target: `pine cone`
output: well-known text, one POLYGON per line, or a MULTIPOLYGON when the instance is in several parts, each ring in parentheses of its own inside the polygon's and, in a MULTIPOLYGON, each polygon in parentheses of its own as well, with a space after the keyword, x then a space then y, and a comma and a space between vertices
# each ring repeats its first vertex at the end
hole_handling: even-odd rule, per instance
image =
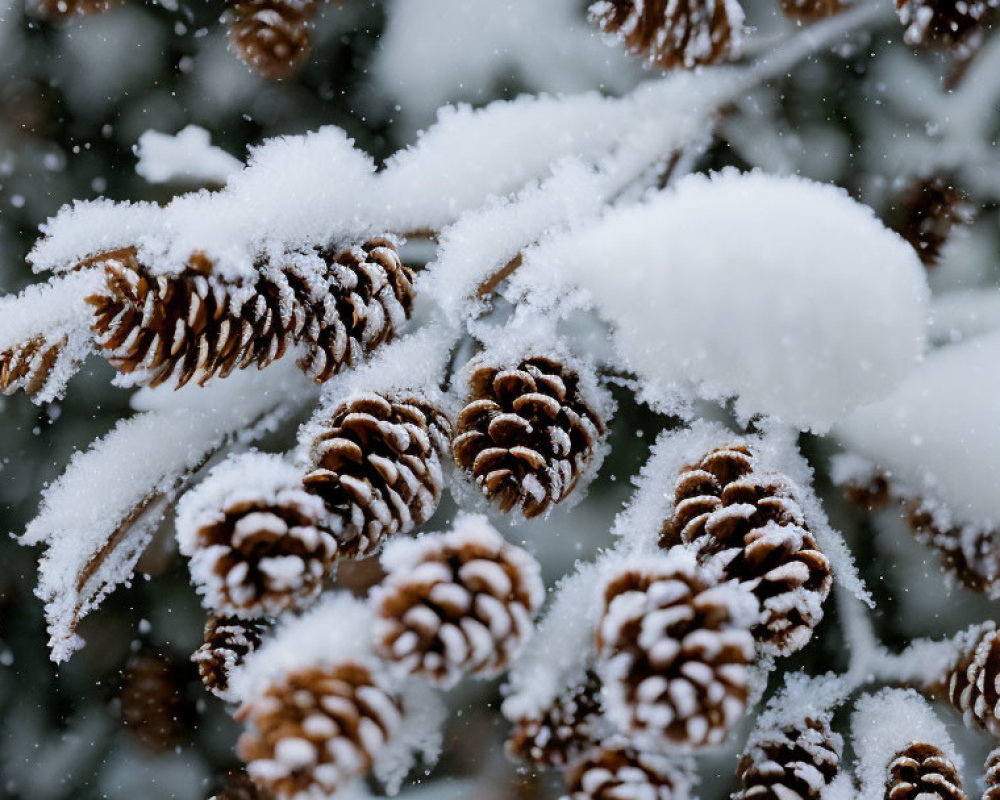
POLYGON ((806 719, 803 727, 771 731, 749 744, 737 767, 737 773, 743 789, 734 795, 734 800, 820 800, 823 792, 838 773, 842 739, 831 730, 828 721, 806 719))
POLYGON ((837 14, 849 7, 848 3, 843 0, 781 0, 780 4, 783 12, 788 18, 801 24, 808 24, 837 14))
POLYGON ((233 4, 228 34, 231 47, 245 63, 263 77, 269 79, 288 78, 295 74, 305 61, 311 49, 310 33, 317 8, 317 0, 237 0, 233 4))
POLYGON ((526 518, 537 517, 569 495, 594 457, 599 438, 604 434, 604 422, 581 394, 579 374, 556 359, 538 355, 523 360, 513 369, 504 369, 480 359, 471 365, 470 398, 458 418, 453 450, 455 461, 461 469, 473 475, 478 486, 506 513, 518 506, 526 518))
POLYGON ((275 456, 251 454, 222 463, 205 481, 182 500, 177 522, 178 540, 181 552, 190 557, 191 577, 205 596, 205 603, 216 612, 244 617, 275 616, 285 610, 303 606, 320 592, 337 557, 337 545, 332 535, 321 527, 326 512, 321 501, 301 488, 299 470, 275 456))
POLYGON ((103 13, 121 4, 121 0, 30 0, 29 5, 33 14, 46 19, 55 20, 75 16, 80 16, 103 13))
POLYGON ((1000 596, 1000 544, 997 540, 998 531, 990 529, 983 530, 968 526, 940 527, 929 509, 919 500, 905 502, 908 525, 917 541, 933 548, 940 556, 944 570, 957 578, 971 590, 985 593, 992 597, 1000 596))
POLYGON ((992 750, 987 758, 985 766, 986 773, 985 778, 985 789, 982 800, 1000 800, 1000 746, 992 750))
POLYGON ((241 708, 236 718, 249 722, 250 728, 238 740, 238 751, 255 783, 281 800, 289 800, 331 795, 353 778, 365 774, 370 768, 379 748, 385 745, 401 727, 401 703, 366 666, 350 660, 330 665, 306 668, 292 673, 241 708))
POLYGON ((241 665, 249 654, 259 647, 263 635, 269 627, 267 623, 255 620, 245 620, 234 617, 212 617, 207 622, 204 634, 205 643, 192 655, 192 661, 197 664, 202 681, 206 689, 221 698, 225 698, 229 687, 229 680, 232 670, 241 665))
POLYGON ((186 676, 178 665, 162 653, 149 649, 144 649, 133 655, 125 666, 124 681, 119 698, 122 724, 142 747, 151 752, 158 753, 173 749, 187 737, 193 713, 185 693, 186 676))
POLYGON ((9 396, 22 389, 30 396, 34 396, 43 390, 48 382, 56 363, 68 340, 65 336, 52 343, 40 336, 31 339, 17 347, 0 353, 0 393, 9 396))
POLYGON ((640 752, 620 741, 613 741, 589 751, 570 766, 565 773, 567 796, 562 800, 620 800, 626 798, 641 798, 645 800, 684 800, 688 795, 688 782, 668 758, 659 753, 640 752))
POLYGON ((533 631, 533 617, 545 597, 538 564, 527 552, 508 543, 482 516, 462 516, 449 533, 423 536, 416 541, 402 540, 385 552, 383 563, 389 575, 371 596, 377 619, 373 631, 376 648, 383 657, 440 686, 451 687, 466 674, 489 678, 505 670, 522 649, 533 631))
POLYGON ((358 559, 376 549, 386 537, 399 533, 408 533, 431 517, 438 506, 442 488, 441 454, 446 451, 451 429, 450 422, 438 406, 418 392, 399 393, 362 393, 347 398, 334 411, 324 430, 313 439, 310 448, 312 467, 303 480, 306 489, 324 501, 330 517, 327 522, 335 534, 340 556, 358 559))
POLYGON ((586 750, 599 743, 599 736, 594 726, 601 714, 600 693, 600 681, 594 672, 588 672, 586 679, 579 686, 571 687, 557 698, 540 714, 515 720, 513 728, 506 742, 506 752, 510 758, 537 765, 552 766, 563 766, 579 756, 586 750))
POLYGON ((742 9, 736 0, 685 0, 673 3, 666 0, 599 0, 590 6, 590 15, 604 31, 622 40, 629 55, 644 57, 650 64, 666 69, 692 69, 700 65, 716 64, 733 56, 738 45, 744 17, 742 9))
POLYGON ((720 569, 726 580, 735 579, 756 596, 765 615, 754 636, 772 646, 781 654, 792 653, 807 644, 814 628, 822 618, 822 605, 831 590, 832 576, 827 558, 819 551, 814 537, 805 525, 804 516, 789 481, 779 475, 757 471, 752 451, 743 444, 712 450, 696 464, 682 469, 675 482, 675 514, 665 525, 661 537, 661 546, 690 542, 701 562, 720 569))
POLYGON ((951 703, 962 715, 967 725, 982 727, 995 736, 1000 736, 1000 632, 990 628, 960 659, 948 677, 948 697, 951 703))
POLYGON ((998 0, 895 0, 901 21, 906 27, 903 40, 910 45, 940 45, 957 51, 960 55, 977 49, 981 41, 989 18, 998 4, 998 0))
POLYGON ((926 268, 934 268, 938 263, 942 248, 955 227, 970 224, 974 216, 974 210, 963 192, 953 184, 951 179, 940 176, 913 181, 898 200, 893 219, 893 227, 916 251, 926 268))
POLYGON ((956 766, 939 748, 929 743, 914 741, 895 756, 889 766, 890 775, 886 784, 884 800, 965 800, 966 796, 956 766))
POLYGON ((745 711, 748 693, 748 668, 755 652, 749 628, 752 597, 737 587, 712 585, 706 573, 697 566, 692 555, 677 547, 662 557, 621 565, 603 586, 604 607, 597 631, 598 672, 604 683, 607 714, 624 732, 642 735, 655 741, 696 747, 720 742, 745 711))

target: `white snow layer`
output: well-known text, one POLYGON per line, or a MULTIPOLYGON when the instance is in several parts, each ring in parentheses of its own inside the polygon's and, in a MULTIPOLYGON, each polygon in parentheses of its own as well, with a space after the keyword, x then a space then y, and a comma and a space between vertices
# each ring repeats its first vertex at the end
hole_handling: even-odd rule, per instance
POLYGON ((614 209, 601 222, 552 238, 526 253, 523 266, 512 279, 523 291, 555 303, 572 284, 588 292, 590 303, 613 324, 623 365, 641 376, 647 398, 662 409, 675 410, 694 394, 713 401, 735 396, 740 415, 765 414, 802 429, 823 432, 859 405, 883 397, 903 380, 923 353, 929 298, 923 270, 912 248, 842 190, 802 179, 728 170, 715 176, 690 176, 641 204, 614 209))
POLYGON ((1000 291, 994 288, 983 289, 953 290, 934 297, 932 304, 932 317, 929 332, 932 341, 940 344, 953 343, 986 333, 1000 330, 1000 291))
POLYGON ((864 695, 858 701, 851 719, 852 741, 858 759, 857 772, 861 785, 860 800, 881 800, 884 795, 889 763, 913 741, 923 741, 939 747, 961 772, 962 762, 944 725, 937 717, 925 699, 914 690, 884 689, 873 695, 864 695))
POLYGON ((231 175, 241 170, 243 166, 241 161, 220 148, 212 145, 210 133, 197 125, 189 125, 174 135, 148 130, 140 136, 135 150, 138 160, 136 167, 137 173, 151 183, 156 184, 176 181, 224 185, 231 175))
MULTIPOLYGON (((1000 523, 1000 470, 995 459, 1000 447, 1000 334, 989 334, 931 352, 923 364, 892 394, 878 402, 862 407, 835 428, 834 433, 847 449, 887 473, 903 493, 921 496, 929 508, 937 512, 944 527, 959 523, 993 528, 1000 523)), ((843 482, 849 471, 845 466, 836 477, 843 482)))
POLYGON ((167 394, 156 390, 142 394, 141 404, 153 409, 120 422, 114 430, 71 459, 63 474, 44 491, 40 510, 20 539, 24 545, 43 544, 47 548, 39 563, 38 595, 44 602, 52 660, 61 663, 84 644, 75 631, 78 620, 98 606, 105 595, 131 577, 132 571, 184 477, 230 438, 246 439, 254 434, 254 423, 274 411, 285 396, 280 384, 296 379, 290 367, 281 368, 281 362, 264 371, 240 371, 207 387, 167 394))

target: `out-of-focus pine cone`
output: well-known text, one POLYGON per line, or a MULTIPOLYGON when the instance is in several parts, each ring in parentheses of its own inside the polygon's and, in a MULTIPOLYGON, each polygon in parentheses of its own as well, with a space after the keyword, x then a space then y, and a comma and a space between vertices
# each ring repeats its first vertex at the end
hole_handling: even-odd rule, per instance
POLYGON ((603 610, 597 632, 597 671, 604 683, 606 714, 625 732, 653 741, 695 747, 720 743, 745 711, 748 693, 749 667, 754 655, 753 637, 748 629, 756 617, 754 597, 736 585, 714 585, 689 552, 677 547, 662 556, 618 565, 603 586, 603 610))
POLYGON ((737 767, 737 773, 743 788, 734 795, 735 800, 820 800, 824 790, 839 772, 842 738, 832 731, 827 721, 807 719, 801 727, 769 731, 749 744, 737 767))
POLYGON ((648 63, 666 69, 692 69, 698 66, 715 64, 726 60, 734 55, 740 40, 744 15, 737 0, 683 0, 679 2, 664 0, 598 0, 590 6, 590 15, 604 31, 624 41, 626 52, 631 55, 644 57, 648 63))
POLYGON ((909 45, 938 45, 955 50, 961 55, 977 49, 987 27, 986 23, 998 5, 998 0, 895 0, 901 21, 906 27, 903 40, 909 45))
POLYGON ((28 7, 32 14, 47 19, 56 20, 69 17, 103 13, 121 4, 122 0, 29 0, 28 7))
POLYGON ((964 193, 948 178, 941 175, 914 181, 905 189, 897 200, 893 226, 915 250, 925 266, 931 268, 937 265, 943 247, 955 227, 970 224, 974 216, 974 210, 964 193))
POLYGON ((192 659, 197 665, 204 687, 217 696, 225 698, 229 687, 229 680, 232 670, 241 665, 249 654, 259 647, 263 635, 269 626, 263 621, 241 619, 234 617, 212 617, 207 622, 204 634, 204 644, 192 655, 192 659))
POLYGON ((780 475, 757 470, 751 449, 741 444, 713 449, 697 463, 682 469, 676 480, 674 517, 667 521, 661 535, 661 545, 691 544, 701 562, 718 568, 726 579, 735 579, 758 598, 764 617, 754 635, 783 655, 798 650, 811 640, 812 630, 822 618, 822 605, 831 590, 832 576, 828 559, 819 549, 812 532, 805 526, 804 515, 789 481, 780 475))
POLYGON ((623 742, 610 741, 604 745, 593 748, 571 764, 565 774, 567 794, 562 800, 623 800, 627 798, 641 798, 645 800, 686 800, 690 782, 667 757, 659 753, 637 751, 623 742))
POLYGON ((992 597, 1000 597, 1000 541, 996 530, 965 526, 943 527, 939 525, 930 509, 919 500, 905 501, 908 524, 915 538, 920 542, 933 548, 940 556, 943 568, 971 590, 985 593, 992 597))
POLYGON ((837 14, 849 7, 848 3, 843 0, 781 0, 780 4, 783 12, 788 18, 799 23, 808 24, 837 14))
POLYGON ((387 393, 370 392, 353 395, 340 403, 310 444, 311 467, 303 479, 304 488, 324 501, 328 512, 327 524, 335 535, 339 554, 347 558, 358 558, 370 553, 391 535, 409 532, 430 518, 438 506, 442 489, 441 455, 447 450, 451 432, 450 422, 438 404, 419 392, 387 393))
POLYGON ((238 741, 238 754, 247 764, 247 772, 257 784, 280 800, 295 800, 332 795, 352 779, 368 772, 377 753, 399 730, 402 718, 401 702, 366 665, 352 661, 343 662, 295 671, 246 703, 236 715, 250 726, 238 741))
POLYGON ((417 540, 397 540, 382 556, 388 575, 371 596, 376 618, 373 633, 376 650, 385 658, 441 687, 450 687, 466 675, 491 678, 506 669, 523 648, 533 631, 533 618, 545 596, 538 563, 524 550, 509 544, 482 516, 461 516, 449 533, 423 536, 417 540))
POLYGON ((987 758, 985 766, 985 790, 983 796, 983 800, 1000 800, 1000 746, 992 750, 987 758))
POLYGON ((186 676, 179 665, 163 654, 151 649, 143 649, 133 655, 125 665, 123 685, 119 696, 121 721, 123 726, 142 747, 154 753, 163 752, 173 748, 186 739, 192 719, 192 710, 186 696, 186 676))
POLYGON ((311 49, 310 34, 318 4, 316 0, 237 0, 232 5, 228 34, 231 47, 246 64, 266 79, 288 78, 295 74, 305 61, 311 49))
POLYGON ((993 628, 986 631, 959 660, 948 677, 948 697, 953 706, 961 713, 967 725, 982 727, 994 735, 1000 736, 1000 632, 993 628))
POLYGON ((210 796, 209 800, 270 800, 270 796, 259 787, 254 784, 244 770, 237 771, 233 770, 228 773, 217 791, 210 796))
POLYGON ((595 455, 604 427, 602 419, 582 394, 579 374, 568 365, 548 356, 536 355, 522 361, 513 368, 504 368, 481 359, 470 365, 470 396, 457 421, 453 455, 459 467, 473 476, 478 486, 504 513, 518 507, 527 519, 541 515, 553 504, 561 501, 573 490, 595 455))
POLYGON ((889 772, 884 795, 885 800, 964 800, 966 796, 955 764, 937 746, 924 742, 914 741, 894 757, 889 766, 889 772))
POLYGON ((286 610, 303 606, 319 594, 337 558, 337 542, 323 526, 325 509, 321 500, 300 487, 301 472, 274 455, 250 454, 222 463, 205 481, 183 498, 178 510, 177 529, 180 551, 189 558, 192 579, 204 595, 206 605, 216 613, 244 617, 276 616, 286 610))
POLYGON ((600 742, 595 725, 601 713, 600 692, 600 681, 594 672, 588 672, 585 680, 556 697, 551 704, 540 713, 514 720, 513 728, 506 742, 506 752, 511 758, 531 764, 549 766, 564 766, 600 742))
POLYGON ((45 388, 60 355, 68 340, 64 337, 52 342, 40 336, 31 339, 14 348, 0 352, 0 393, 9 396, 20 390, 33 397, 45 388))

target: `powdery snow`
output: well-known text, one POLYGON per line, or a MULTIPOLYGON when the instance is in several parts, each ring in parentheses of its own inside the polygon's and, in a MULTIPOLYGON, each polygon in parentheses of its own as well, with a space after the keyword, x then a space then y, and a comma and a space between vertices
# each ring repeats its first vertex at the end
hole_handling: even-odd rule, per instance
POLYGON ((149 182, 155 184, 177 181, 213 184, 225 184, 228 178, 243 168, 241 161, 220 148, 212 145, 210 133, 197 125, 189 125, 174 135, 148 130, 140 136, 135 149, 138 160, 135 171, 149 182))

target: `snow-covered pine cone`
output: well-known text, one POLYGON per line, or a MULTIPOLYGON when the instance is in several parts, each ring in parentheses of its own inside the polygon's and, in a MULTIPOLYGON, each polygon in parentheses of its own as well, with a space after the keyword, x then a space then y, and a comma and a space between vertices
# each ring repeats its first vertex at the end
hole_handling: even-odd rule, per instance
POLYGON ((121 4, 122 0, 29 0, 28 7, 33 15, 54 20, 69 17, 103 13, 121 4))
POLYGON ((301 472, 277 456, 251 453, 225 461, 180 501, 177 518, 177 534, 180 551, 190 558, 190 572, 208 607, 216 613, 246 617, 275 616, 286 610, 302 606, 319 594, 337 558, 337 542, 323 526, 325 510, 322 500, 301 488, 301 472))
POLYGON ((987 19, 998 6, 998 0, 896 0, 896 5, 901 21, 906 27, 903 40, 910 45, 939 45, 959 51, 975 51, 982 39, 987 19))
POLYGON ((340 403, 309 446, 310 468, 303 479, 305 489, 325 502, 328 515, 326 522, 336 537, 339 556, 347 558, 358 558, 371 553, 389 536, 410 532, 431 517, 437 508, 442 490, 441 456, 447 452, 452 426, 439 405, 420 392, 408 391, 399 393, 366 392, 352 395, 340 403))
POLYGON ((889 775, 886 783, 884 800, 960 800, 967 800, 956 765, 936 746, 925 742, 915 741, 894 756, 889 766, 889 775))
POLYGON ((666 69, 692 69, 698 66, 715 64, 726 60, 734 55, 740 41, 744 16, 742 8, 736 0, 682 0, 676 3, 665 0, 598 0, 590 6, 590 15, 606 33, 624 41, 626 52, 631 55, 644 57, 648 63, 666 69))
POLYGON ((924 503, 917 499, 905 503, 908 524, 917 541, 932 548, 938 553, 945 571, 955 577, 971 590, 985 593, 992 597, 1000 596, 1000 533, 991 528, 984 529, 972 526, 957 525, 952 527, 943 527, 939 525, 933 513, 924 503))
POLYGON ((385 658, 441 687, 450 687, 464 676, 492 677, 506 669, 523 648, 533 631, 533 617, 545 599, 539 564, 527 552, 506 542, 483 516, 462 515, 448 533, 425 535, 416 540, 397 540, 387 548, 382 560, 388 575, 371 597, 376 616, 373 634, 376 651, 385 658))
POLYGON ((738 762, 737 773, 743 787, 734 796, 734 800, 820 800, 823 792, 838 773, 843 739, 832 731, 827 720, 806 719, 801 727, 772 730, 752 740, 738 762))
POLYGON ((9 396, 21 389, 30 396, 34 396, 45 388, 61 352, 67 343, 67 338, 63 337, 53 342, 39 336, 31 339, 14 348, 0 352, 0 393, 9 396))
POLYGON ((275 79, 291 77, 302 66, 311 49, 310 34, 318 4, 317 0, 235 0, 232 5, 228 34, 231 47, 246 64, 264 78, 275 79))
POLYGON ((951 703, 962 715, 967 725, 982 727, 995 736, 1000 736, 1000 632, 993 628, 986 631, 960 658, 948 677, 948 697, 951 703))
POLYGON ((685 800, 689 795, 690 779, 682 773, 672 761, 661 753, 639 751, 621 741, 609 741, 605 744, 593 748, 572 763, 565 772, 567 794, 562 800, 622 800, 634 798, 645 800, 685 800))
POLYGON ((551 704, 540 713, 513 720, 513 727, 506 741, 506 752, 510 758, 531 764, 549 766, 564 766, 587 750, 599 743, 599 735, 594 726, 601 714, 600 691, 600 681, 595 673, 588 671, 586 677, 579 685, 570 687, 554 699, 551 704))
POLYGON ((241 665, 249 654, 257 649, 269 625, 263 621, 242 619, 234 617, 211 617, 206 624, 204 635, 204 642, 192 656, 192 661, 196 663, 205 688, 217 696, 225 698, 228 692, 230 675, 233 669, 241 665))
POLYGON ((789 19, 804 24, 811 23, 837 14, 849 7, 849 3, 842 0, 781 0, 780 4, 783 12, 789 19))
POLYGON ((915 180, 904 190, 896 201, 894 227, 915 250, 925 266, 930 268, 937 265, 942 249, 954 228, 973 222, 974 210, 963 192, 946 176, 937 175, 929 178, 915 180))
POLYGON ((661 533, 661 545, 691 544, 702 563, 719 570, 726 580, 735 579, 758 598, 764 616, 754 636, 786 655, 806 645, 823 614, 822 606, 832 586, 831 566, 805 524, 804 515, 790 482, 781 475, 758 470, 750 447, 738 444, 713 450, 695 464, 683 468, 675 481, 675 511, 661 533))
POLYGON ((604 699, 607 716, 625 732, 648 740, 695 747, 720 743, 745 711, 748 693, 749 667, 755 652, 750 626, 756 618, 756 603, 751 595, 735 585, 716 585, 705 571, 697 566, 694 556, 679 546, 658 557, 622 563, 605 581, 603 589, 603 610, 597 629, 597 671, 604 684, 604 699))
POLYGON ((182 742, 188 734, 193 717, 193 711, 186 697, 186 677, 177 664, 164 654, 149 648, 145 648, 130 656, 124 670, 124 679, 119 697, 121 724, 143 748, 154 753, 169 751, 182 742))
POLYGON ((1000 747, 996 747, 990 752, 985 763, 985 788, 982 800, 1000 800, 1000 747))
POLYGON ((480 359, 469 365, 469 397, 458 417, 452 451, 457 465, 472 476, 488 498, 506 512, 518 507, 526 518, 537 517, 569 495, 594 457, 605 428, 600 416, 582 394, 579 375, 569 365, 548 356, 536 355, 525 359, 510 369, 480 359))
POLYGON ((238 741, 238 752, 254 782, 280 800, 302 800, 331 796, 352 779, 368 772, 378 752, 399 730, 402 720, 401 701, 372 670, 358 662, 347 660, 337 663, 303 668, 289 674, 246 702, 237 714, 237 719, 247 722, 249 727, 238 741))

